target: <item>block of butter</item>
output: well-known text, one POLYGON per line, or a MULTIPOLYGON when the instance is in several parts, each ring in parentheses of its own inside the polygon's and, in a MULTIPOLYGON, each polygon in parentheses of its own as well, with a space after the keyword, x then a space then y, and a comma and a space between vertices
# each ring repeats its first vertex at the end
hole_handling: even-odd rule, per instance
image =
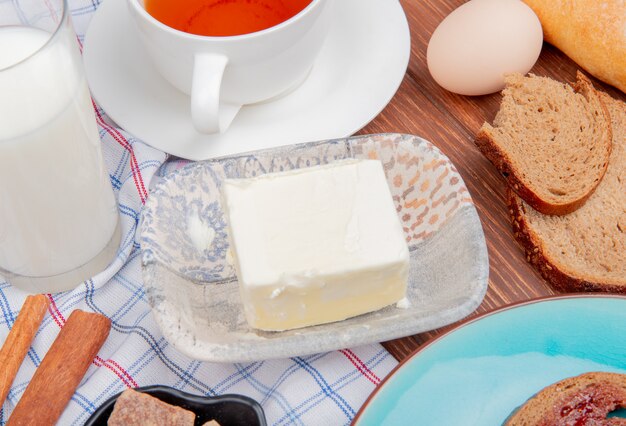
POLYGON ((337 321, 376 310, 399 301, 405 296, 409 264, 408 248, 381 164, 378 160, 359 160, 349 159, 326 165, 260 176, 254 178, 225 180, 222 189, 225 210, 230 229, 231 250, 235 260, 244 312, 249 325, 257 329, 278 331, 337 321))

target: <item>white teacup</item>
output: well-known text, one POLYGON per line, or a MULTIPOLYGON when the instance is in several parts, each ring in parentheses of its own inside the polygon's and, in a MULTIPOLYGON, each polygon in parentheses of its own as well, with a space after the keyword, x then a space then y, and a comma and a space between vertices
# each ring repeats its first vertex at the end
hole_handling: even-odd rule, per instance
POLYGON ((227 124, 220 125, 220 115, 224 115, 224 111, 220 111, 220 103, 238 106, 264 101, 286 93, 305 79, 325 39, 330 24, 331 14, 329 3, 333 0, 314 0, 297 15, 277 25, 261 31, 235 36, 201 36, 180 31, 165 25, 150 15, 143 7, 143 0, 127 0, 132 17, 139 31, 140 39, 160 74, 172 85, 191 97, 191 118, 197 131, 203 133, 214 133, 226 131, 227 124))

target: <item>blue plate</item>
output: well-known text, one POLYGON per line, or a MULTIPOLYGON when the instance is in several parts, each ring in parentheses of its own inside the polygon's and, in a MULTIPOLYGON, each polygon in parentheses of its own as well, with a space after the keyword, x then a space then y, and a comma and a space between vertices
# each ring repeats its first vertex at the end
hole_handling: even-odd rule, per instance
MULTIPOLYGON (((626 373, 626 297, 579 295, 536 300, 504 308, 462 324, 421 348, 392 372, 364 405, 353 423, 358 426, 418 424, 422 426, 435 425, 501 425, 510 413, 545 386, 564 378, 591 371, 601 371, 626 373)), ((618 416, 624 417, 623 409, 618 416)))

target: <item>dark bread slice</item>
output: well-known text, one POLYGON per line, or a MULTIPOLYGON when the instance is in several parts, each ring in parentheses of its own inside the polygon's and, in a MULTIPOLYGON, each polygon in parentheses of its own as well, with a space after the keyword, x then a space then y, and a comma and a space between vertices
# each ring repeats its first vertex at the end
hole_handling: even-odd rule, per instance
POLYGON ((620 408, 626 408, 626 374, 599 372, 592 372, 568 378, 553 384, 541 390, 508 418, 504 426, 562 426, 577 425, 581 426, 606 425, 626 425, 626 419, 615 418, 605 419, 608 413, 620 408))
POLYGON ((559 291, 596 291, 626 293, 626 104, 603 93, 599 93, 610 114, 613 128, 613 148, 606 174, 595 191, 584 205, 574 212, 564 216, 550 216, 539 213, 509 189, 509 205, 515 237, 525 250, 528 261, 559 291))
POLYGON ((584 75, 578 73, 575 87, 548 78, 531 75, 527 77, 517 74, 507 76, 500 108, 494 120, 494 127, 487 123, 481 127, 475 142, 479 149, 496 167, 507 180, 509 185, 518 195, 539 212, 546 214, 563 215, 576 210, 585 203, 605 174, 611 150, 611 128, 609 115, 593 85, 584 75))

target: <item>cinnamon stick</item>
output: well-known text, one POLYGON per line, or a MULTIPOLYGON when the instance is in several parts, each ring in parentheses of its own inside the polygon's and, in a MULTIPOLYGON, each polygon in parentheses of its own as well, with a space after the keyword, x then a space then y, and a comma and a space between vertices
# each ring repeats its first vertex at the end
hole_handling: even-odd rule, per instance
POLYGON ((60 417, 94 358, 109 334, 111 321, 103 315, 74 310, 50 348, 18 403, 8 421, 6 426, 21 425, 54 425, 60 417))
POLYGON ((0 407, 2 406, 18 371, 30 347, 48 307, 50 301, 44 294, 27 296, 19 313, 0 351, 0 407))

